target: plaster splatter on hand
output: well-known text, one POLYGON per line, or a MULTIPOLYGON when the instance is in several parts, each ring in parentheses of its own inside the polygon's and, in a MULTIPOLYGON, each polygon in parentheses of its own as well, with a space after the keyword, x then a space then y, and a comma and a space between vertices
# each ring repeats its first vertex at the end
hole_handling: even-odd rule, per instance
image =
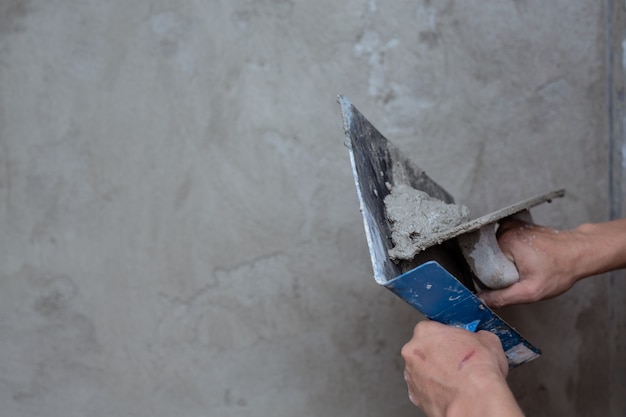
POLYGON ((418 252, 426 248, 421 246, 421 242, 434 234, 448 230, 464 222, 469 220, 470 214, 469 209, 462 205, 448 204, 438 199, 431 197, 426 193, 413 188, 405 184, 399 184, 392 187, 389 194, 384 199, 386 214, 390 224, 394 248, 389 251, 390 258, 398 260, 410 260, 418 252))

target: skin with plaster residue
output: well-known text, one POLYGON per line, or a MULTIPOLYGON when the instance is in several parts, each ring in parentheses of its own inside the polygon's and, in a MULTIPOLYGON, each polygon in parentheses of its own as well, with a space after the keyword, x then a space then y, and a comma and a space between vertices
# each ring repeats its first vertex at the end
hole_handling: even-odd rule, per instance
POLYGON ((391 189, 389 194, 384 200, 386 214, 390 224, 394 246, 389 252, 389 256, 393 259, 411 259, 416 252, 424 249, 419 242, 432 235, 452 228, 468 220, 470 215, 468 208, 462 205, 448 204, 438 199, 431 197, 426 193, 413 188, 405 184, 398 184, 391 189))

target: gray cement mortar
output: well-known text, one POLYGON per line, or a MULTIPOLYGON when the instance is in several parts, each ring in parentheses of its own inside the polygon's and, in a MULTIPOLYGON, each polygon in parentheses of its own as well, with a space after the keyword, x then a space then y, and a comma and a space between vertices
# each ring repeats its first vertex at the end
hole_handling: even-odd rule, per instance
POLYGON ((460 224, 470 219, 470 212, 466 206, 446 203, 430 196, 424 192, 413 188, 405 184, 399 184, 392 187, 389 194, 384 199, 386 214, 389 221, 394 246, 389 252, 390 258, 398 260, 411 260, 417 252, 424 249, 422 242, 427 241, 429 237, 451 229, 460 224))

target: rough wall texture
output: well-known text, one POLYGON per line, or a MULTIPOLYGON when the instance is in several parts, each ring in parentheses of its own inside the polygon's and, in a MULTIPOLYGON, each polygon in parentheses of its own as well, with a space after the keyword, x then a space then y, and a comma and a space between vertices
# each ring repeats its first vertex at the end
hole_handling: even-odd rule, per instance
MULTIPOLYGON (((606 219, 608 212, 604 3, 584 0, 445 1, 216 0, 198 1, 4 0, 0 6, 0 414, 8 416, 356 416, 419 416, 407 399, 399 351, 420 316, 373 281, 335 95, 344 92, 380 130, 477 215, 553 188, 566 187, 567 198, 535 211, 535 220, 562 228, 606 219)), ((560 299, 506 310, 502 314, 545 352, 542 358, 511 373, 511 385, 529 416, 607 415, 609 364, 606 345, 606 284, 600 279, 584 282, 560 299)))

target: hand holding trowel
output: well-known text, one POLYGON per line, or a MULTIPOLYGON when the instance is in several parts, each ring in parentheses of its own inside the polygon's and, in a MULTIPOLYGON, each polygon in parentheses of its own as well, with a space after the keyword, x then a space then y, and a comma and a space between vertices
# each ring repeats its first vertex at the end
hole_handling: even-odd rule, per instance
POLYGON ((339 96, 347 141, 368 244, 376 281, 392 291, 427 317, 445 324, 476 330, 488 330, 499 336, 510 366, 516 366, 538 357, 540 352, 486 306, 472 291, 477 287, 502 288, 512 284, 519 279, 515 266, 500 251, 495 234, 498 221, 511 216, 516 216, 528 221, 531 207, 564 195, 563 189, 523 201, 474 220, 470 220, 467 208, 454 205, 452 196, 406 158, 344 97, 339 96))

